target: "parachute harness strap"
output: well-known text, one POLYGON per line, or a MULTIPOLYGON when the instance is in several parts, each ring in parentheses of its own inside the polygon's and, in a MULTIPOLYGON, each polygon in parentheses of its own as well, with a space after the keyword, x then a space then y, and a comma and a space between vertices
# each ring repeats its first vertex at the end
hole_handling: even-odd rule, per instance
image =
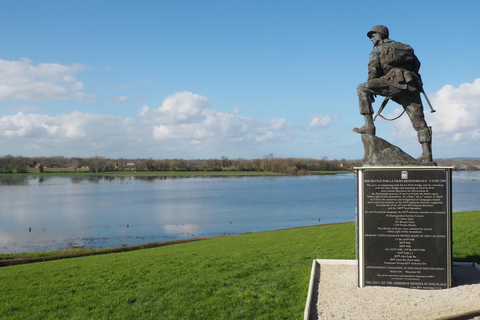
POLYGON ((380 114, 378 115, 385 120, 389 121, 393 121, 398 119, 399 118, 405 113, 405 109, 404 108, 403 112, 396 117, 391 119, 389 119, 380 114))

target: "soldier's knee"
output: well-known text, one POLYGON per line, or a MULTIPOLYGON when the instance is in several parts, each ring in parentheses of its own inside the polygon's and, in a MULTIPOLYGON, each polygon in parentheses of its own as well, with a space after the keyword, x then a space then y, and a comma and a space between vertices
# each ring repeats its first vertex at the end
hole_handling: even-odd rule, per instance
POLYGON ((367 91, 368 89, 366 83, 363 83, 357 86, 357 93, 359 96, 363 95, 367 96, 367 91))

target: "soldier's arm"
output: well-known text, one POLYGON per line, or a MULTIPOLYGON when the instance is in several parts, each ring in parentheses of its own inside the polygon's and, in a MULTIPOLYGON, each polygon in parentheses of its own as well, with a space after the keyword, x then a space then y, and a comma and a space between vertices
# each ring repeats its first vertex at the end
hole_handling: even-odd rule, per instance
POLYGON ((368 70, 368 80, 371 80, 375 78, 379 78, 383 75, 383 71, 381 67, 380 56, 380 51, 376 50, 372 50, 369 57, 368 70))

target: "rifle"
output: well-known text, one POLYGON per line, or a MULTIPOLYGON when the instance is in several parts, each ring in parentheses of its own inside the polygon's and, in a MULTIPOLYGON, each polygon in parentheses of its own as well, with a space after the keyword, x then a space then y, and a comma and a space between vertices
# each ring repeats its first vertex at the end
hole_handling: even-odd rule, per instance
POLYGON ((424 96, 424 97, 427 102, 429 106, 431 111, 429 112, 433 113, 437 111, 435 110, 434 110, 427 96, 423 90, 422 88, 422 92, 424 96))

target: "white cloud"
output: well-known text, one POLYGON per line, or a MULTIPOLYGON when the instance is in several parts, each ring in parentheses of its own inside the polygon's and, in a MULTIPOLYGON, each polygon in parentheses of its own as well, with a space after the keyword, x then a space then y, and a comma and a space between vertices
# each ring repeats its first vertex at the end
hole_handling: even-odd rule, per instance
POLYGON ((144 116, 150 111, 149 107, 146 105, 144 105, 138 112, 139 116, 143 117, 144 116))
MULTIPOLYGON (((138 110, 138 118, 122 118, 116 116, 76 112, 54 116, 35 114, 26 114, 22 112, 12 115, 0 117, 0 145, 18 148, 17 152, 7 151, 9 148, 2 148, 6 153, 27 155, 41 149, 44 154, 87 155, 98 154, 108 156, 136 157, 145 156, 168 156, 162 153, 174 149, 177 153, 204 150, 213 150, 221 154, 228 148, 237 146, 252 147, 259 143, 289 139, 285 119, 273 119, 268 123, 226 112, 219 112, 211 108, 206 97, 188 92, 180 92, 167 97, 159 108, 153 109, 145 105, 138 110)), ((168 157, 175 157, 171 153, 168 157)))
POLYGON ((268 141, 277 140, 279 139, 279 135, 272 132, 273 131, 269 131, 264 134, 256 137, 256 141, 260 142, 264 142, 268 141))
MULTIPOLYGON (((476 79, 473 83, 468 83, 462 84, 457 88, 450 85, 446 85, 437 92, 429 97, 436 112, 430 113, 428 105, 424 102, 424 112, 428 125, 432 126, 433 138, 440 142, 447 143, 458 142, 462 143, 476 141, 480 140, 480 79, 476 79)), ((412 127, 408 116, 404 115, 398 120, 393 122, 392 126, 394 130, 393 135, 396 139, 417 136, 412 127)), ((393 113, 397 114, 401 112, 402 108, 396 108, 393 113)))
POLYGON ((151 111, 148 115, 157 121, 168 124, 173 124, 197 122, 210 114, 215 114, 216 110, 209 108, 208 99, 200 95, 191 93, 185 91, 168 96, 162 103, 162 106, 157 109, 151 111))
POLYGON ((55 116, 32 114, 25 114, 21 112, 14 115, 0 117, 0 145, 5 153, 27 155, 32 154, 37 155, 41 154, 48 155, 54 154, 71 155, 81 155, 90 156, 96 154, 110 154, 116 150, 123 150, 133 143, 146 132, 141 131, 141 125, 136 124, 132 125, 131 119, 124 119, 109 115, 92 114, 77 112, 55 116), (128 136, 131 131, 136 131, 139 136, 128 136))
POLYGON ((157 109, 152 110, 147 106, 142 107, 139 114, 142 118, 147 118, 152 119, 154 125, 153 132, 154 138, 158 140, 184 140, 197 145, 202 143, 219 144, 226 141, 265 141, 280 138, 274 132, 283 130, 286 126, 286 119, 273 119, 268 123, 259 122, 250 118, 242 117, 234 113, 219 112, 209 107, 209 103, 206 97, 188 92, 180 92, 168 97, 163 101, 162 106, 157 109))
POLYGON ((29 101, 68 100, 72 99, 89 100, 95 96, 83 93, 84 86, 82 82, 78 81, 76 76, 78 72, 85 70, 85 66, 78 64, 73 64, 69 66, 52 63, 45 63, 33 65, 31 60, 24 58, 19 61, 12 61, 0 60, 0 100, 14 100, 16 99, 29 101))
MULTIPOLYGON (((425 118, 428 125, 432 127, 432 147, 434 157, 444 157, 477 156, 480 149, 477 146, 480 139, 480 79, 476 79, 473 83, 468 83, 462 84, 457 88, 450 85, 446 85, 437 92, 433 94, 429 94, 429 98, 436 113, 431 113, 428 105, 425 100, 423 101, 425 118)), ((421 148, 418 142, 417 134, 411 124, 409 117, 405 113, 400 119, 388 123, 391 127, 391 136, 388 140, 401 148, 408 153, 415 155, 420 154, 421 148)), ((397 104, 390 102, 386 109, 394 110, 388 115, 384 112, 387 118, 393 118, 399 115, 404 109, 397 104)), ((386 122, 377 118, 378 126, 386 125, 386 122)), ((377 128, 377 135, 382 136, 382 130, 377 128)))
POLYGON ((435 126, 437 133, 444 135, 450 135, 461 134, 464 139, 473 140, 477 140, 478 130, 480 122, 480 79, 476 79, 472 84, 468 83, 463 84, 456 88, 449 85, 445 86, 435 94, 431 98, 434 107, 437 111, 436 116, 432 117, 434 119, 432 122, 435 126))
POLYGON ((278 130, 278 131, 282 130, 286 128, 286 122, 285 118, 282 118, 278 119, 271 119, 270 125, 273 130, 278 130))
POLYGON ((319 128, 327 126, 330 122, 331 121, 331 117, 328 115, 314 115, 309 117, 312 118, 312 119, 310 123, 307 128, 307 130, 316 129, 314 128, 319 128))
POLYGON ((70 114, 64 114, 54 117, 45 115, 31 114, 26 114, 20 112, 15 115, 0 117, 0 137, 9 138, 31 138, 33 143, 34 139, 47 138, 52 138, 56 141, 83 138, 87 136, 88 128, 92 129, 90 126, 102 124, 102 116, 99 116, 77 112, 70 114))

